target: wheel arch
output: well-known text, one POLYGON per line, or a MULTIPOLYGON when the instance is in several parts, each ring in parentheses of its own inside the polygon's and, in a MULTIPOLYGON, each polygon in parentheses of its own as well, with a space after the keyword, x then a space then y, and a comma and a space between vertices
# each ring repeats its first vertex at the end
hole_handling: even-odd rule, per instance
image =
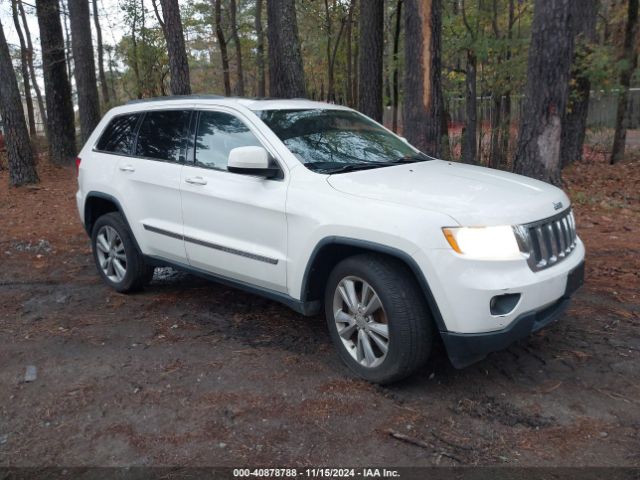
POLYGON ((322 239, 315 247, 306 266, 302 281, 301 302, 317 301, 322 299, 327 279, 330 273, 337 263, 351 256, 364 253, 376 253, 395 258, 407 266, 412 273, 426 300, 436 326, 441 331, 447 331, 443 319, 428 282, 419 266, 413 258, 405 252, 397 248, 364 240, 333 236, 322 239))
POLYGON ((92 191, 86 195, 84 207, 84 226, 87 233, 90 237, 92 234, 93 226, 99 217, 108 213, 115 212, 120 213, 127 227, 131 233, 132 238, 136 248, 140 253, 141 250, 133 231, 120 202, 113 196, 102 192, 92 191))

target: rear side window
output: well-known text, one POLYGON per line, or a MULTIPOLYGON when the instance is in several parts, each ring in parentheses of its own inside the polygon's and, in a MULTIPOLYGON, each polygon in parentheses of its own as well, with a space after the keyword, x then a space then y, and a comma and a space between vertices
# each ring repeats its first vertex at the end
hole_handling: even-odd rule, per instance
POLYGON ((96 146, 97 150, 119 154, 130 154, 133 145, 135 130, 140 114, 131 114, 118 116, 113 118, 105 129, 96 146))
POLYGON ((196 139, 196 151, 195 155, 196 165, 211 168, 226 170, 229 152, 236 147, 253 146, 263 146, 244 123, 234 116, 227 113, 211 111, 201 111, 199 120, 196 139))
POLYGON ((146 113, 139 130, 137 140, 135 154, 138 156, 162 160, 173 161, 180 161, 180 155, 185 145, 185 141, 191 112, 186 110, 169 110, 167 111, 151 111, 146 113))

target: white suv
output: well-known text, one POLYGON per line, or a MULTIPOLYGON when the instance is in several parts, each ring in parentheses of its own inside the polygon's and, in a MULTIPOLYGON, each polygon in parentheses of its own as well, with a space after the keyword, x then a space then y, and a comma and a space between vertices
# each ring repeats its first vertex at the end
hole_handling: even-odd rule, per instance
POLYGON ((501 171, 432 159, 372 120, 346 107, 303 100, 260 100, 191 96, 132 102, 108 111, 80 153, 77 202, 81 220, 91 237, 96 266, 104 281, 119 292, 135 291, 151 279, 154 267, 168 265, 275 299, 308 316, 324 309, 333 341, 344 362, 358 375, 373 382, 388 383, 409 375, 427 360, 433 340, 439 335, 454 366, 463 367, 549 324, 562 312, 570 295, 583 283, 584 247, 577 234, 569 200, 561 190, 539 181, 501 171))

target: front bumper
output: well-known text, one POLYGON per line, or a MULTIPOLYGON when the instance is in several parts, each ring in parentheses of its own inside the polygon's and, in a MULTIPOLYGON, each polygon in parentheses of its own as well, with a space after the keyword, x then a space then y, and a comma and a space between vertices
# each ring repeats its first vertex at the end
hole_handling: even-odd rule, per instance
POLYGON ((584 261, 585 252, 583 243, 578 239, 575 249, 560 263, 540 271, 532 271, 525 258, 511 260, 497 261, 468 259, 450 249, 418 250, 413 257, 428 283, 430 289, 441 320, 438 325, 440 331, 467 334, 496 332, 507 328, 521 316, 528 313, 541 310, 556 303, 564 294, 569 273, 584 261), (501 295, 520 295, 519 300, 514 308, 499 314, 491 311, 490 306, 493 298, 501 295))
POLYGON ((564 294, 552 304, 541 309, 521 314, 504 329, 485 333, 469 333, 441 332, 441 336, 444 342, 450 360, 455 368, 462 368, 483 359, 489 353, 507 348, 511 344, 549 325, 559 318, 568 305, 571 296, 584 282, 584 262, 582 262, 568 273, 564 294))

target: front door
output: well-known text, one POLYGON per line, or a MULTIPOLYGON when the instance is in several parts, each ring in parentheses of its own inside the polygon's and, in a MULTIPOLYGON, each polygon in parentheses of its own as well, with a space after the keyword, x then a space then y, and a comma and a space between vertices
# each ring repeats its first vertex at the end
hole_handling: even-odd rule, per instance
POLYGON ((206 110, 199 112, 195 133, 195 152, 192 159, 183 167, 181 185, 185 246, 190 266, 238 281, 282 292, 286 292, 286 244, 287 234, 285 212, 286 191, 287 185, 285 179, 270 179, 227 172, 227 161, 229 153, 233 148, 244 146, 263 146, 253 130, 232 112, 206 110))

